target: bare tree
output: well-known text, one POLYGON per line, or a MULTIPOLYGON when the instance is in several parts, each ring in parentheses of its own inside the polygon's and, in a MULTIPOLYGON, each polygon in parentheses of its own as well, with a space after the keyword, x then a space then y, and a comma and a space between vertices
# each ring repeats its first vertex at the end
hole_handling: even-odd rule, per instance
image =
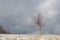
POLYGON ((34 17, 35 24, 39 26, 38 27, 40 30, 40 34, 42 34, 42 25, 43 27, 42 23, 41 18, 39 13, 38 15, 34 17))
POLYGON ((0 28, 0 34, 10 34, 10 32, 5 31, 3 27, 1 25, 0 28))

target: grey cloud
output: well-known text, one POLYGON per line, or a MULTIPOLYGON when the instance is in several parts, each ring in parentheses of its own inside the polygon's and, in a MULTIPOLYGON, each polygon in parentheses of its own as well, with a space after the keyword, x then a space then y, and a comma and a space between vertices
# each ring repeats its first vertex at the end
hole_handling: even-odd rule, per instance
MULTIPOLYGON (((11 33, 18 33, 19 34, 20 33, 20 34, 33 33, 33 32, 35 33, 38 34, 39 32, 38 32, 38 28, 36 27, 36 25, 33 24, 32 22, 30 24, 28 20, 29 19, 33 17, 34 13, 39 10, 37 10, 37 7, 39 5, 39 3, 43 3, 43 2, 46 2, 44 0, 0 0, 0 25, 2 25, 5 28, 5 30, 7 30, 10 31, 11 33), (34 31, 37 31, 37 32, 34 31), (38 32, 38 33, 37 32, 38 32)), ((59 6, 60 5, 58 1, 58 5, 56 4, 54 8, 55 8, 54 11, 56 11, 57 15, 50 19, 43 19, 44 22, 44 28, 43 28, 43 32, 48 34, 51 33, 52 35, 53 33, 60 34, 59 31, 57 30, 57 27, 56 24, 60 24, 60 22, 59 21, 60 19, 59 18, 60 18, 60 16, 56 16, 59 15, 60 12, 60 7, 59 6), (58 31, 57 33, 56 31, 58 31), (56 28, 54 29, 54 28, 56 28), (56 29, 56 30, 55 30, 56 29)), ((43 10, 45 10, 43 9, 43 10)), ((59 28, 59 27, 58 27, 59 28)))
MULTIPOLYGON (((35 9, 37 5, 40 0, 0 0, 0 25, 4 27, 4 29, 10 31, 12 33, 20 33, 24 34, 30 32, 32 32, 36 29, 34 28, 29 27, 30 25, 27 19, 30 18, 31 18, 32 15, 35 11, 35 9), (17 26, 17 27, 16 28, 16 26, 17 26)), ((32 26, 33 26, 33 25, 32 24, 32 26)))

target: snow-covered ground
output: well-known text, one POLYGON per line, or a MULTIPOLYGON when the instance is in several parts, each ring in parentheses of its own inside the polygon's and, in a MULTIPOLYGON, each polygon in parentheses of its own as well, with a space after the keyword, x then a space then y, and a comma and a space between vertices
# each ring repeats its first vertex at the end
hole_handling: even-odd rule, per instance
POLYGON ((10 34, 0 34, 0 40, 60 40, 60 36, 58 35, 22 35, 10 34))

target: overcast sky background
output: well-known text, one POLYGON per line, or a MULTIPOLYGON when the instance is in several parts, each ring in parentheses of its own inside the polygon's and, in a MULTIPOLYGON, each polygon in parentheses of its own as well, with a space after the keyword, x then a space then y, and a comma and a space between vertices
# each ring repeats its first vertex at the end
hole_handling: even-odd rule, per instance
POLYGON ((38 34, 39 32, 39 31, 37 27, 33 22, 33 20, 32 20, 34 15, 38 13, 42 14, 41 15, 44 26, 43 27, 43 33, 48 34, 60 34, 60 1, 59 3, 60 0, 0 0, 0 25, 4 27, 3 28, 7 31, 8 31, 12 33, 25 34, 38 34))

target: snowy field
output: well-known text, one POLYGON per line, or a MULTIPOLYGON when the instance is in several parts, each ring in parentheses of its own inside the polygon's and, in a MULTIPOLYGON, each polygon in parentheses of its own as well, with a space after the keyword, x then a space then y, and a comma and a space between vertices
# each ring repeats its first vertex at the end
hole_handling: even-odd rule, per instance
POLYGON ((19 35, 11 34, 0 34, 0 40, 60 40, 60 36, 58 35, 21 35, 17 34, 19 35))

